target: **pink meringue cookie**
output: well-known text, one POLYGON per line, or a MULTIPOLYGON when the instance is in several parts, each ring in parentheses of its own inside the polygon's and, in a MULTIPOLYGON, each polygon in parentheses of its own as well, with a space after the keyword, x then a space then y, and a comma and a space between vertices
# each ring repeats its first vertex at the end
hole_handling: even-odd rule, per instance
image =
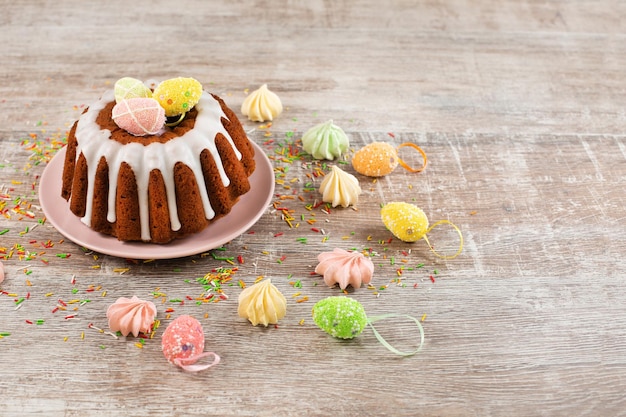
POLYGON ((361 253, 348 251, 339 248, 335 248, 332 252, 324 252, 318 255, 319 263, 315 269, 315 272, 324 276, 324 280, 327 285, 331 287, 337 283, 343 290, 350 284, 354 288, 359 288, 362 284, 369 284, 372 278, 374 270, 374 265, 370 258, 365 256, 361 253))
POLYGON ((109 306, 106 315, 109 321, 109 326, 112 331, 120 331, 122 335, 127 336, 131 333, 136 337, 141 333, 149 333, 157 315, 157 311, 153 302, 142 300, 135 296, 130 299, 122 297, 117 299, 115 303, 109 306))
POLYGON ((4 270, 4 266, 2 262, 0 260, 0 283, 4 281, 5 275, 4 270))

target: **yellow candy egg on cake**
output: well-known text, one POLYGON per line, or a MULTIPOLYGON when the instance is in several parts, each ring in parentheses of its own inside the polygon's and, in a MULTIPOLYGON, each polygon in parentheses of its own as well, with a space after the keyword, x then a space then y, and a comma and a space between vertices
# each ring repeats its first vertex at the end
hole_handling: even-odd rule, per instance
POLYGON ((160 83, 154 91, 153 96, 165 110, 165 115, 168 117, 179 116, 191 110, 198 102, 202 94, 202 85, 196 80, 192 78, 179 77, 166 80, 160 83))
POLYGON ((405 242, 414 242, 422 239, 428 230, 429 223, 426 215, 420 208, 412 204, 403 202, 393 202, 385 205, 381 210, 381 217, 384 224, 397 238, 405 242))

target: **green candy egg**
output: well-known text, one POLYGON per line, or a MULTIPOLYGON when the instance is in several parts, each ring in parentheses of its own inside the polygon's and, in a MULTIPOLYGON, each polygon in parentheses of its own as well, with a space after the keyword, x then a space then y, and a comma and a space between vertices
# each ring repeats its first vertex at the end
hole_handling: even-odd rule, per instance
POLYGON ((152 98, 152 91, 140 80, 130 77, 125 77, 120 79, 115 83, 114 92, 116 103, 118 103, 123 100, 127 100, 133 98, 152 98))
POLYGON ((314 323, 323 330, 334 337, 345 339, 351 339, 359 335, 363 330, 367 324, 367 319, 365 311, 362 305, 357 301, 348 297, 340 296, 332 296, 319 301, 313 306, 312 315, 314 323))

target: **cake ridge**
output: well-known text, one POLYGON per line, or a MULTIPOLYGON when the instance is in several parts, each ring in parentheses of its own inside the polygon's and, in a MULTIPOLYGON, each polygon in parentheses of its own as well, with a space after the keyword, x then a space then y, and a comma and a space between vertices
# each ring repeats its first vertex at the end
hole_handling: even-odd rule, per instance
POLYGON ((91 228, 95 178, 100 159, 105 158, 109 169, 108 176, 109 181, 107 221, 114 223, 117 219, 115 210, 117 187, 117 179, 122 163, 128 164, 135 175, 139 199, 141 239, 147 241, 151 240, 148 195, 148 186, 151 172, 156 169, 161 173, 165 186, 171 226, 172 231, 180 231, 181 225, 177 209, 174 174, 174 166, 180 162, 190 168, 194 175, 207 219, 212 220, 216 215, 210 201, 199 155, 206 149, 210 153, 217 167, 218 173, 224 187, 228 187, 231 181, 228 177, 216 145, 216 138, 219 133, 228 141, 237 159, 241 161, 242 155, 231 136, 223 125, 222 118, 230 122, 219 101, 208 92, 203 91, 200 100, 196 105, 197 113, 194 128, 165 142, 154 142, 144 145, 139 137, 137 142, 122 144, 113 139, 111 131, 98 125, 96 120, 100 112, 115 98, 112 89, 103 94, 99 101, 90 106, 77 123, 76 133, 77 149, 74 164, 82 154, 87 163, 88 173, 86 207, 81 221, 91 228))

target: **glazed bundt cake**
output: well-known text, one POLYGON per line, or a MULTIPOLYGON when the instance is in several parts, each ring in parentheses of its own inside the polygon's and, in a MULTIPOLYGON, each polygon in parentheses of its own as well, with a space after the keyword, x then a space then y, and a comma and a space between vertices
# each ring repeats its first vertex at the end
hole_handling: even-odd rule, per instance
MULTIPOLYGON (((197 100, 170 127, 166 122, 156 133, 139 136, 121 128, 116 123, 114 105, 126 99, 117 97, 117 91, 110 90, 85 111, 69 131, 62 181, 62 197, 69 201, 70 209, 84 223, 96 231, 114 236, 123 241, 140 241, 156 243, 165 243, 203 230, 214 220, 229 213, 238 199, 250 189, 249 177, 255 169, 254 150, 237 117, 218 96, 200 90, 197 100)), ((136 122, 142 116, 129 115, 136 122)))

